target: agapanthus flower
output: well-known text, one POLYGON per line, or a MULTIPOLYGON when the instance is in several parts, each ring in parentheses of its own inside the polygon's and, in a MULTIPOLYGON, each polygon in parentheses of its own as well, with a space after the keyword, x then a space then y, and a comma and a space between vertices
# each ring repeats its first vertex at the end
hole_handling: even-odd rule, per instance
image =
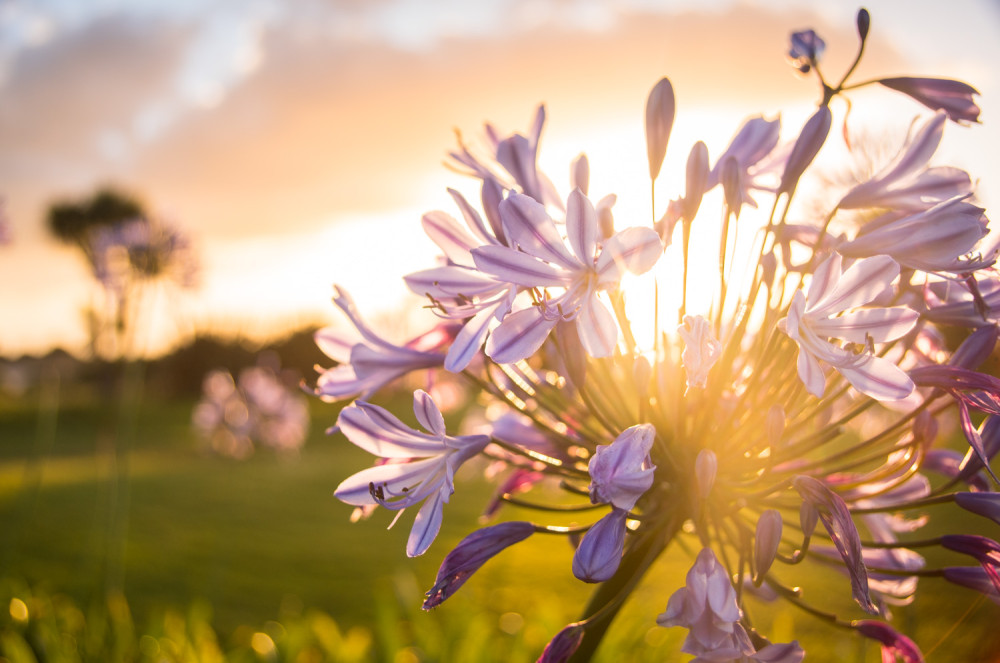
POLYGON ((177 227, 164 221, 144 218, 137 219, 109 226, 101 226, 92 231, 90 238, 90 252, 95 277, 109 291, 121 296, 131 283, 166 278, 183 287, 192 287, 197 284, 199 275, 199 262, 190 238, 177 227))
POLYGON ((798 364, 799 377, 813 395, 821 397, 825 389, 825 379, 821 362, 832 366, 862 393, 878 400, 901 400, 913 391, 913 382, 904 371, 887 359, 877 355, 868 347, 871 343, 893 341, 910 331, 916 323, 919 314, 905 307, 873 308, 858 308, 870 303, 898 276, 899 267, 890 257, 877 256, 858 261, 842 272, 842 259, 835 253, 817 268, 807 294, 799 290, 795 292, 788 314, 780 328, 799 345, 798 364), (836 345, 828 341, 831 336, 856 345, 852 348, 836 345))
POLYGON ((626 271, 638 274, 648 271, 660 257, 663 249, 658 236, 651 228, 633 227, 619 232, 601 244, 599 240, 596 208, 579 190, 574 190, 567 201, 566 240, 561 237, 555 224, 538 202, 526 196, 513 194, 501 204, 500 211, 508 236, 517 247, 485 246, 472 251, 478 270, 501 281, 530 289, 561 288, 562 292, 550 299, 544 294, 530 306, 506 315, 487 340, 486 353, 497 363, 512 363, 534 354, 559 321, 575 321, 580 340, 591 357, 603 357, 611 355, 618 340, 618 328, 612 313, 600 299, 597 293, 616 287, 626 271))
POLYGON ((342 482, 334 492, 338 499, 356 506, 377 505, 400 511, 410 506, 423 503, 415 519, 407 545, 406 554, 411 557, 423 554, 436 537, 442 521, 443 507, 454 491, 454 474, 460 465, 483 450, 490 440, 485 435, 450 436, 446 434, 443 416, 430 396, 422 390, 416 390, 413 400, 414 414, 426 432, 414 430, 380 406, 358 401, 343 409, 338 418, 338 427, 352 443, 381 458, 405 461, 378 465, 355 474, 342 482))
MULTIPOLYGON (((891 78, 850 83, 869 35, 870 15, 862 9, 857 18, 858 52, 839 81, 827 79, 818 64, 823 43, 811 30, 795 34, 791 54, 821 82, 816 108, 802 128, 782 138, 778 121, 756 117, 746 121, 711 169, 705 141, 679 153, 686 160, 685 181, 663 182, 672 115, 684 112, 684 91, 663 80, 654 86, 647 104, 647 150, 651 189, 649 217, 616 232, 612 193, 593 204, 587 193, 600 185, 585 156, 571 159, 569 193, 562 196, 536 166, 544 111, 526 136, 488 131, 488 156, 480 158, 463 145, 451 156, 482 184, 478 202, 452 192, 461 220, 439 211, 423 216, 424 229, 443 254, 439 261, 405 279, 457 333, 432 350, 472 393, 465 422, 476 435, 447 436, 438 409, 418 391, 417 418, 429 433, 412 430, 387 411, 361 400, 342 411, 339 427, 353 441, 381 459, 341 484, 336 495, 353 506, 396 509, 422 504, 406 552, 419 555, 434 538, 459 466, 479 455, 486 479, 497 484, 485 506, 491 523, 467 536, 446 556, 428 596, 428 607, 446 601, 485 562, 528 536, 562 537, 575 548, 569 572, 595 586, 589 602, 547 645, 539 661, 590 661, 623 604, 660 555, 695 557, 682 587, 663 588, 661 625, 689 629, 682 649, 698 661, 799 662, 805 654, 798 642, 770 643, 749 616, 780 601, 843 631, 879 641, 884 657, 920 661, 918 642, 879 621, 920 600, 927 583, 964 587, 1000 602, 997 543, 967 530, 968 521, 1000 522, 1000 506, 993 469, 1000 442, 1000 380, 983 372, 999 336, 1000 282, 990 267, 997 251, 986 239, 991 220, 971 199, 973 178, 956 169, 929 166, 945 121, 940 113, 915 127, 895 159, 867 180, 829 200, 804 198, 826 181, 820 166, 844 105, 832 101, 891 78), (693 248, 691 235, 716 224, 719 253, 693 248), (938 520, 940 534, 920 535, 923 525, 938 520), (683 242, 669 247, 676 225, 683 228, 683 242), (668 204, 658 204, 656 190, 669 187, 668 204), (517 520, 504 522, 508 504, 518 508, 517 520), (704 195, 721 183, 721 197, 704 195), (645 289, 632 289, 626 271, 645 289)), ((906 82, 909 94, 958 118, 969 118, 963 84, 906 82)), ((386 348, 385 363, 395 365, 396 351, 386 348)))
POLYGON ((319 348, 328 356, 339 363, 333 368, 322 370, 314 393, 327 400, 334 401, 353 397, 364 398, 411 371, 436 367, 443 364, 446 355, 439 351, 456 333, 443 324, 414 338, 402 345, 391 343, 375 332, 360 315, 353 300, 345 290, 337 287, 334 302, 344 313, 354 328, 353 332, 337 327, 326 327, 316 331, 315 340, 319 348))
POLYGON ((228 371, 221 369, 211 371, 204 377, 202 398, 193 411, 192 422, 195 428, 208 442, 213 452, 237 458, 244 458, 252 454, 256 445, 262 445, 280 452, 292 452, 298 450, 305 441, 309 428, 309 415, 305 397, 299 390, 287 383, 275 367, 264 361, 258 365, 244 369, 236 381, 228 371))

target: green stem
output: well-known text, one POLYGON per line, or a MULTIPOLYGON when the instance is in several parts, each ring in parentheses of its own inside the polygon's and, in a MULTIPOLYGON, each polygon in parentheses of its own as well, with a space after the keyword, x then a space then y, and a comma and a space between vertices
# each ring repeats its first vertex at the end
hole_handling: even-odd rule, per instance
POLYGON ((593 620, 588 622, 583 640, 574 654, 568 659, 568 663, 583 663, 590 661, 614 618, 622 607, 627 597, 656 559, 678 532, 683 518, 675 516, 667 521, 655 524, 646 532, 637 534, 634 542, 625 553, 618 570, 614 576, 600 585, 593 594, 584 612, 582 621, 593 620))

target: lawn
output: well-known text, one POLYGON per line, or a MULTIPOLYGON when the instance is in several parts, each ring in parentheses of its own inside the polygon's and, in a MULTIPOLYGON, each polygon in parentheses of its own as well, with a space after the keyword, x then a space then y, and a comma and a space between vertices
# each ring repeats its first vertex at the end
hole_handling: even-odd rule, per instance
MULTIPOLYGON (((334 406, 312 402, 313 433, 298 457, 281 457, 262 450, 244 462, 207 455, 189 425, 192 400, 144 397, 135 420, 135 439, 124 439, 121 414, 90 393, 65 389, 60 403, 28 398, 0 406, 0 529, 1 601, 11 609, 0 613, 0 653, 10 661, 31 660, 16 643, 41 639, 17 613, 21 604, 49 614, 58 642, 83 640, 122 604, 105 604, 106 589, 123 588, 133 630, 121 639, 125 652, 111 653, 105 637, 92 660, 158 660, 184 637, 195 653, 199 642, 231 660, 532 661, 556 631, 579 616, 590 590, 570 574, 571 549, 562 538, 536 536, 495 558, 439 609, 426 614, 418 608, 443 556, 476 526, 491 489, 471 467, 447 508, 443 533, 423 558, 407 559, 403 551, 412 516, 404 513, 397 527, 386 532, 391 513, 379 512, 368 522, 349 524, 350 509, 331 496, 338 482, 371 460, 340 437, 322 433, 336 419, 334 406)), ((997 650, 997 606, 930 578, 916 604, 896 610, 896 620, 915 637, 930 661, 982 660, 997 650)), ((677 653, 684 631, 657 627, 653 619, 682 580, 692 558, 675 546, 650 573, 611 631, 599 658, 605 661, 687 660, 677 653)), ((799 638, 812 661, 878 661, 878 647, 828 627, 789 607, 767 606, 751 614, 776 641, 799 638)), ((822 604, 841 607, 853 618, 847 579, 831 571, 822 604)), ((183 660, 215 660, 210 655, 193 656, 183 660)))

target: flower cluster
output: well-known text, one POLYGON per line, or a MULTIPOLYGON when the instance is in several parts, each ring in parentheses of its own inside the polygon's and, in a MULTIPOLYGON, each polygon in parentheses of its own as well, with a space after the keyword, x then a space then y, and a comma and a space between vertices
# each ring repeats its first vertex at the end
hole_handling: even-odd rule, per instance
MULTIPOLYGON (((878 642, 886 660, 922 661, 918 644, 888 624, 891 608, 914 600, 921 577, 966 587, 1000 602, 1000 544, 964 531, 917 539, 930 504, 967 514, 947 522, 957 529, 979 516, 1000 523, 1000 496, 990 464, 1000 448, 1000 379, 979 371, 996 346, 1000 288, 985 210, 975 204, 972 178, 961 169, 930 164, 949 120, 960 125, 979 121, 974 88, 954 80, 892 77, 848 84, 869 36, 869 12, 860 10, 858 58, 838 82, 826 79, 820 65, 825 43, 813 30, 793 34, 789 55, 798 71, 819 77, 822 93, 817 109, 792 139, 782 142, 780 121, 751 117, 713 164, 702 142, 690 148, 685 180, 664 210, 653 205, 648 223, 618 228, 612 195, 592 201, 586 156, 572 162, 570 192, 563 197, 536 164, 545 113, 541 107, 527 136, 487 128, 489 155, 479 156, 462 143, 450 157, 482 186, 479 201, 450 190, 461 220, 441 210, 423 216, 424 229, 443 254, 442 263, 404 278, 441 318, 439 325, 402 346, 387 341, 361 321, 344 292, 335 300, 359 333, 321 332, 316 340, 338 364, 322 373, 316 392, 328 400, 357 399, 341 411, 337 429, 377 458, 375 465, 345 480, 335 494, 360 509, 419 507, 407 548, 409 556, 427 552, 440 526, 459 466, 478 455, 510 468, 487 512, 492 518, 504 502, 566 512, 564 526, 509 520, 474 531, 446 556, 424 607, 439 606, 493 555, 536 534, 565 537, 575 548, 571 572, 583 582, 600 583, 580 618, 555 635, 539 661, 587 660, 631 590, 661 552, 699 551, 684 585, 665 598, 659 625, 688 629, 682 650, 700 661, 800 661, 805 653, 798 643, 769 643, 747 616, 752 602, 778 597, 830 624, 878 642), (860 86, 880 86, 906 94, 933 112, 916 122, 893 160, 845 187, 825 186, 829 199, 800 202, 834 122, 834 102, 860 86), (366 399, 412 370, 459 373, 484 405, 476 435, 448 435, 439 406, 422 390, 413 395, 418 431, 366 399), (792 567, 804 563, 843 571, 842 602, 791 584, 792 567), (694 232, 718 235, 718 261, 692 253, 690 238, 694 232), (558 505, 519 496, 544 482, 568 491, 558 505), (645 291, 628 291, 627 273, 656 284, 645 291), (947 565, 930 568, 920 548, 934 548, 947 565), (946 425, 964 438, 962 451, 952 448, 946 425), (662 270, 676 265, 680 279, 667 281, 662 270), (677 310, 659 295, 676 290, 677 310), (715 199, 722 209, 698 213, 715 199)), ((676 110, 675 90, 665 77, 653 87, 645 111, 651 185, 655 193, 676 110)))
POLYGON ((240 371, 238 380, 234 380, 231 372, 221 369, 210 371, 203 380, 203 398, 196 406, 192 415, 192 423, 198 433, 207 440, 213 452, 239 459, 245 458, 253 453, 255 442, 284 453, 297 451, 305 440, 309 427, 309 416, 306 397, 296 390, 287 386, 277 371, 265 362, 240 371))
POLYGON ((90 251, 95 278, 109 291, 121 297, 133 281, 149 281, 161 278, 169 278, 183 287, 193 287, 198 281, 198 259, 189 238, 177 228, 163 221, 138 218, 133 220, 108 226, 100 226, 90 233, 90 251))

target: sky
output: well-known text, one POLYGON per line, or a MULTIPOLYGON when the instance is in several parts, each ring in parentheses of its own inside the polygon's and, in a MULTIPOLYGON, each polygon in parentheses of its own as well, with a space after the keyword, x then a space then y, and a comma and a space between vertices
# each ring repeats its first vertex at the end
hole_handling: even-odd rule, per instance
MULTIPOLYGON (((365 314, 398 323, 389 313, 408 297, 400 276, 432 264, 436 250, 420 229, 420 214, 437 208, 456 213, 446 190, 450 185, 475 196, 475 184, 445 168, 446 152, 454 147, 457 129, 469 144, 480 142, 486 120, 506 132, 527 130, 538 103, 547 108, 541 163, 561 191, 567 191, 569 162, 582 151, 590 156, 594 193, 618 193, 620 219, 648 202, 642 115, 647 92, 662 75, 670 77, 678 100, 677 118, 662 185, 667 196, 683 191, 682 167, 690 145, 701 138, 717 156, 745 116, 780 113, 789 138, 816 104, 816 81, 796 75, 785 59, 788 33, 813 26, 827 41, 824 70, 838 73, 855 53, 854 6, 817 0, 486 0, 249 0, 208 2, 195 0, 0 0, 0 188, 14 241, 0 251, 0 354, 42 353, 57 345, 78 353, 88 341, 83 312, 94 300, 96 287, 82 256, 52 240, 45 227, 45 211, 53 201, 81 199, 106 184, 138 196, 151 213, 179 225, 195 240, 203 266, 198 290, 171 292, 150 324, 154 352, 204 330, 263 339, 293 326, 339 320, 330 299, 336 283, 349 290, 365 314)), ((858 78, 909 74, 961 78, 981 90, 982 126, 948 127, 938 161, 968 168, 980 181, 980 197, 988 207, 1000 173, 992 158, 1000 139, 994 119, 1000 83, 1000 4, 992 0, 877 0, 867 5, 872 15, 871 39, 858 78)), ((859 95, 852 116, 878 127, 925 110, 889 92, 859 95), (865 116, 862 101, 882 112, 865 116)))

